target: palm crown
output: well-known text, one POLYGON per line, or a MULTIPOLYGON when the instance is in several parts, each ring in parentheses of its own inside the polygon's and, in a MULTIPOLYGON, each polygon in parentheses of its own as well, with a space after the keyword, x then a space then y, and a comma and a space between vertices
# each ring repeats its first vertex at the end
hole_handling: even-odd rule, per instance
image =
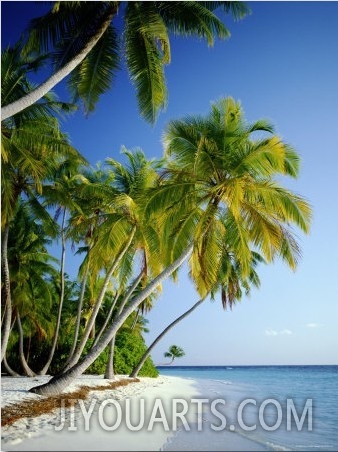
POLYGON ((225 98, 213 104, 207 117, 196 116, 170 122, 164 134, 164 140, 167 157, 174 157, 163 177, 163 185, 148 197, 147 208, 149 214, 162 210, 161 222, 164 232, 171 235, 172 245, 169 250, 168 261, 178 256, 187 245, 193 241, 194 247, 190 263, 191 275, 201 296, 205 296, 218 281, 224 255, 224 244, 231 245, 231 250, 240 264, 244 275, 248 276, 251 267, 252 255, 251 247, 270 263, 278 255, 294 269, 300 251, 291 231, 291 223, 307 233, 312 210, 305 200, 279 185, 275 180, 277 175, 297 176, 300 159, 293 149, 273 133, 273 126, 266 121, 258 121, 250 125, 244 120, 242 108, 231 98, 225 98))
POLYGON ((125 54, 125 60, 130 77, 136 89, 139 108, 142 116, 150 122, 154 122, 160 110, 166 107, 167 91, 164 72, 164 66, 170 62, 170 33, 186 36, 192 35, 205 39, 210 46, 214 43, 215 38, 223 39, 229 37, 230 33, 223 23, 214 12, 217 8, 219 12, 231 13, 235 19, 243 18, 250 10, 243 2, 156 2, 71 2, 56 2, 49 13, 32 21, 29 30, 29 36, 24 49, 25 54, 50 52, 56 72, 33 94, 20 102, 5 106, 2 110, 2 118, 8 118, 39 99, 65 77, 71 73, 68 84, 74 100, 82 99, 86 113, 93 110, 100 95, 110 88, 115 74, 121 63, 121 55, 125 54), (112 21, 122 11, 124 19, 123 30, 113 26, 112 21))

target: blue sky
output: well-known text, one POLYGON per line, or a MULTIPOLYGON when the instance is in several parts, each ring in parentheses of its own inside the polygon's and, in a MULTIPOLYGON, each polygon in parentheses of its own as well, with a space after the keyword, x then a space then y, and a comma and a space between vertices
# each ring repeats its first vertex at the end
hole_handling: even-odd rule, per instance
MULTIPOLYGON (((338 364, 338 241, 336 232, 338 221, 338 26, 338 2, 249 2, 252 14, 236 24, 230 16, 225 19, 232 36, 228 41, 218 41, 212 49, 204 42, 194 39, 171 38, 172 61, 166 71, 169 93, 168 107, 153 127, 139 118, 134 91, 125 71, 120 71, 111 91, 101 99, 95 112, 86 118, 79 112, 66 119, 63 125, 72 142, 92 164, 110 157, 118 158, 122 144, 129 149, 141 147, 149 158, 162 156, 161 136, 164 126, 169 120, 189 114, 207 113, 211 102, 228 95, 240 100, 249 122, 264 117, 273 122, 279 135, 296 148, 302 159, 300 177, 296 180, 285 180, 284 184, 306 198, 313 207, 313 223, 309 236, 298 235, 302 250, 302 258, 297 270, 293 272, 280 263, 260 268, 261 288, 253 291, 250 298, 245 298, 231 311, 222 311, 220 300, 207 301, 164 338, 152 355, 156 364, 166 363, 163 354, 172 343, 181 346, 187 355, 176 363, 185 365, 324 364, 338 364)), ((164 327, 199 299, 183 268, 178 283, 165 282, 162 294, 148 317, 150 332, 145 337, 149 344, 164 327)), ((40 5, 33 2, 2 2, 2 46, 13 43, 29 18, 39 14, 40 5)), ((71 275, 78 261, 68 256, 68 271, 71 275)), ((65 89, 61 86, 56 89, 62 99, 66 99, 65 89)))

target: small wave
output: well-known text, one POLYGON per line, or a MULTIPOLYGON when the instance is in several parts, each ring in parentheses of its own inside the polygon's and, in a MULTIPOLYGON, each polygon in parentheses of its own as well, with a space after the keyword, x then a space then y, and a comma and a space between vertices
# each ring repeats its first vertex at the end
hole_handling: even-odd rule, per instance
POLYGON ((228 385, 234 384, 230 381, 228 380, 213 380, 223 384, 228 385))
POLYGON ((230 367, 226 367, 227 370, 232 370, 234 368, 230 367))
POLYGON ((273 449, 273 450, 278 451, 291 451, 292 449, 287 448, 287 447, 272 443, 273 442, 266 442, 266 445, 273 449))
POLYGON ((334 447, 332 445, 328 445, 324 444, 322 445, 296 445, 294 446, 295 448, 303 450, 304 448, 311 449, 309 448, 319 449, 323 449, 324 451, 328 451, 330 449, 334 447))

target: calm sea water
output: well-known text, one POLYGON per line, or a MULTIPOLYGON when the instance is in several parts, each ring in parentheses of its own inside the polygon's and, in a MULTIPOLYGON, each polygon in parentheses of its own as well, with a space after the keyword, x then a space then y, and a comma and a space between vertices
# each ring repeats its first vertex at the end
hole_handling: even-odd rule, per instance
MULTIPOLYGON (((329 451, 338 451, 338 366, 236 366, 232 367, 206 366, 187 367, 183 366, 168 367, 160 366, 159 370, 162 375, 176 376, 198 380, 198 385, 203 397, 211 399, 223 399, 227 402, 223 411, 227 421, 227 425, 223 434, 240 443, 243 439, 251 441, 251 450, 329 451), (238 422, 238 406, 246 399, 256 400, 256 405, 249 403, 244 406, 242 420, 246 426, 257 426, 251 431, 242 428, 238 422), (291 399, 300 421, 302 413, 306 415, 299 431, 293 416, 287 414, 287 399, 291 399), (312 430, 310 430, 310 411, 305 409, 307 403, 312 405, 312 430), (282 421, 278 429, 278 411, 282 416, 282 421), (272 399, 276 402, 267 404, 263 410, 266 399, 272 399), (288 416, 292 421, 287 430, 288 416), (259 409, 264 423, 260 422, 259 409), (265 426, 276 429, 269 431, 265 426), (232 431, 228 432, 230 424, 232 431)), ((226 441, 221 432, 212 432, 197 432, 189 437, 183 432, 177 434, 169 450, 197 450, 227 450, 224 445, 226 441)))

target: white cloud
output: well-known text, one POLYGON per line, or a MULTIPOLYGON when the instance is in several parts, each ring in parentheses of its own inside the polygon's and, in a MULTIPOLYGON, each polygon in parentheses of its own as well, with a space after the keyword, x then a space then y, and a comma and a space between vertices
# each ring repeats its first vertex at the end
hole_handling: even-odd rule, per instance
POLYGON ((308 323, 306 326, 306 327, 311 328, 318 328, 323 326, 322 324, 314 323, 308 323))
POLYGON ((292 335, 292 331, 288 329, 285 329, 281 331, 280 330, 279 334, 284 335, 292 335))
POLYGON ((292 335, 292 331, 288 329, 286 329, 279 331, 274 330, 270 328, 269 328, 265 330, 265 335, 269 336, 286 335, 292 335))
POLYGON ((278 332, 269 328, 270 329, 266 329, 265 332, 265 334, 268 336, 274 336, 278 335, 278 332))

